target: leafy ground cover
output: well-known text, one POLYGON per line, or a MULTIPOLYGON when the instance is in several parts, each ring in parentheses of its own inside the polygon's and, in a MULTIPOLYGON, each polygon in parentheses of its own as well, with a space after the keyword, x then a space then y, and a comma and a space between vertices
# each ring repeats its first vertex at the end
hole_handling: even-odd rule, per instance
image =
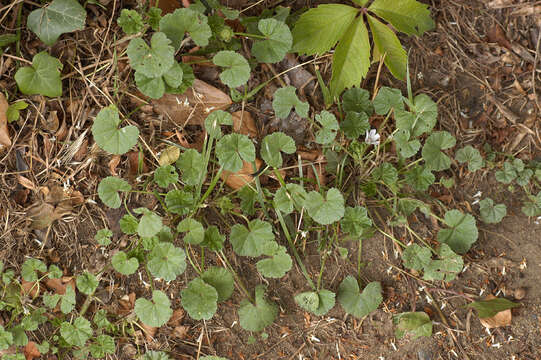
POLYGON ((63 358, 221 359, 492 358, 536 358, 538 353, 539 267, 538 221, 541 214, 541 166, 537 160, 539 104, 539 4, 525 1, 491 1, 463 4, 356 0, 326 4, 206 1, 97 1, 55 0, 41 4, 17 0, 0 8, 2 35, 0 122, 3 234, 0 239, 0 354, 4 359, 63 358), (512 22, 517 32, 503 31, 512 22))

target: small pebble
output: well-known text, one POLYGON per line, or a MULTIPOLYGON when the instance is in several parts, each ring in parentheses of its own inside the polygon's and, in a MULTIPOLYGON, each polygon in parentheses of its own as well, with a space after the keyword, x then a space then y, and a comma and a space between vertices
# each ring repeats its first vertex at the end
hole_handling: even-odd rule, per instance
POLYGON ((526 289, 524 288, 518 288, 514 290, 514 298, 517 300, 523 300, 526 295, 526 289))

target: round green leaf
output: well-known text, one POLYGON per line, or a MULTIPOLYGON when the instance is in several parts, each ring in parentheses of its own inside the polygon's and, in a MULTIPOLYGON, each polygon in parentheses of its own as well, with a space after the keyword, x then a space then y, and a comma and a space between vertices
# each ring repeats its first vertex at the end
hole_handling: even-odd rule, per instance
POLYGON ((184 272, 186 268, 186 255, 183 249, 175 247, 172 243, 161 242, 154 247, 149 255, 147 266, 151 274, 156 277, 162 278, 166 281, 171 281, 184 272))
POLYGON ((155 170, 154 175, 154 180, 158 186, 163 187, 161 188, 166 188, 170 185, 176 183, 178 180, 178 175, 176 171, 174 166, 170 165, 164 165, 166 166, 161 166, 155 170))
POLYGON ((167 14, 160 20, 159 25, 160 31, 164 32, 171 41, 176 50, 179 49, 185 36, 185 33, 189 33, 193 41, 199 46, 204 47, 208 45, 209 39, 212 35, 211 29, 208 23, 208 18, 202 13, 192 10, 191 7, 176 9, 172 14, 167 14))
POLYGON ((177 225, 177 231, 182 232, 187 232, 186 236, 183 239, 185 243, 194 244, 201 244, 204 240, 205 230, 200 222, 194 219, 190 218, 186 218, 177 225))
POLYGON ((319 144, 330 144, 336 137, 339 126, 335 116, 331 113, 325 110, 315 116, 316 120, 321 124, 321 128, 316 134, 316 142, 319 144))
POLYGON ((303 102, 297 97, 296 92, 296 88, 292 86, 286 86, 286 87, 278 89, 274 93, 272 106, 275 113, 277 117, 283 119, 289 116, 290 112, 294 107, 296 112, 299 116, 304 118, 308 116, 309 106, 308 102, 303 102))
POLYGON ((371 116, 373 112, 373 106, 370 100, 370 93, 365 89, 354 87, 345 91, 342 97, 342 104, 344 112, 364 113, 368 116, 371 116))
POLYGON ((134 76, 136 84, 139 90, 145 95, 153 99, 160 99, 164 95, 166 87, 164 81, 162 77, 149 77, 139 71, 136 71, 134 76))
POLYGON ((372 227, 372 221, 368 215, 366 207, 357 206, 354 208, 348 206, 345 210, 344 216, 340 222, 342 230, 347 233, 354 236, 362 236, 364 232, 372 227))
POLYGON ((205 175, 206 171, 204 168, 205 164, 203 160, 203 156, 195 149, 188 149, 181 154, 178 159, 176 163, 177 168, 181 171, 182 175, 182 180, 186 185, 191 186, 195 186, 199 184, 201 180, 205 175))
POLYGON ((257 262, 256 266, 258 271, 264 276, 270 278, 281 278, 291 269, 292 265, 292 260, 290 256, 286 251, 286 248, 280 245, 273 254, 266 254, 272 256, 272 257, 261 260, 257 262))
POLYGON ((13 343, 13 336, 8 330, 7 332, 1 324, 0 327, 0 350, 4 350, 9 348, 13 343))
POLYGON ((264 295, 265 287, 261 285, 257 285, 255 291, 255 305, 244 299, 238 311, 240 325, 243 329, 256 332, 261 331, 267 326, 272 324, 278 313, 278 309, 277 305, 267 300, 264 295))
POLYGON ((451 228, 447 229, 442 229, 438 232, 437 239, 440 243, 445 243, 455 252, 461 254, 465 254, 477 240, 478 236, 478 232, 475 219, 472 215, 463 213, 457 210, 451 210, 446 212, 444 219, 445 224, 451 228))
POLYGON ((417 191, 427 191, 430 186, 434 183, 435 177, 431 170, 426 167, 421 166, 417 165, 412 167, 406 172, 405 177, 406 182, 411 186, 417 191))
POLYGON ((265 250, 265 246, 267 242, 274 241, 275 237, 272 231, 272 227, 270 223, 257 219, 252 221, 248 224, 248 228, 239 224, 234 225, 231 230, 230 239, 233 249, 238 255, 255 257, 263 254, 265 250))
POLYGON ((391 109, 398 110, 403 110, 404 106, 403 97, 400 89, 391 88, 384 86, 379 89, 377 94, 373 102, 374 109, 377 115, 386 115, 391 109))
POLYGON ((105 335, 98 335, 95 341, 90 347, 90 352, 94 358, 104 358, 108 354, 114 354, 116 349, 114 340, 111 336, 105 335))
POLYGON ((111 260, 112 265, 115 270, 124 275, 130 275, 136 272, 139 266, 139 262, 137 258, 133 257, 128 259, 128 258, 125 252, 120 251, 114 255, 111 260))
POLYGON ((376 310, 383 300, 381 293, 382 293, 381 283, 377 282, 371 282, 365 287, 362 293, 359 293, 359 287, 357 281, 351 276, 347 276, 340 285, 338 291, 338 300, 344 309, 346 313, 350 314, 358 318, 361 318, 376 310))
POLYGON ((30 95, 38 94, 50 97, 57 97, 62 95, 62 84, 60 76, 60 71, 63 67, 61 62, 57 59, 44 52, 40 52, 33 57, 32 66, 19 68, 15 74, 15 80, 20 90, 23 94, 30 95))
POLYGON ((144 213, 140 220, 137 228, 137 232, 140 236, 145 238, 149 238, 155 235, 162 229, 163 225, 161 217, 149 210, 145 208, 139 208, 134 210, 134 212, 144 213))
POLYGON ((32 258, 28 258, 30 259, 26 259, 21 268, 21 275, 25 281, 34 282, 38 280, 38 276, 36 272, 38 271, 42 273, 47 272, 47 268, 45 264, 40 260, 32 258))
POLYGON ((217 309, 218 294, 215 288, 199 278, 195 278, 194 280, 190 281, 186 289, 181 291, 181 301, 183 307, 194 320, 208 320, 212 318, 217 309))
POLYGON ((505 204, 497 204, 496 206, 491 198, 487 198, 479 201, 480 209, 480 213, 482 221, 486 223, 492 224, 499 223, 505 217, 507 213, 507 209, 505 204))
POLYGON ((143 30, 144 26, 143 18, 137 11, 128 9, 122 9, 120 15, 117 20, 117 23, 127 35, 132 35, 137 33, 143 30))
POLYGON ((226 268, 213 266, 208 269, 201 275, 201 279, 206 283, 210 285, 216 289, 218 296, 217 301, 222 302, 228 299, 232 295, 234 288, 234 280, 233 276, 226 268))
POLYGON ((327 289, 322 289, 318 292, 306 292, 296 295, 295 298, 296 303, 302 308, 318 316, 325 315, 330 309, 334 307, 335 303, 335 294, 327 289))
POLYGON ((446 131, 438 131, 433 133, 428 137, 422 150, 422 156, 426 163, 427 168, 431 170, 440 171, 448 169, 451 163, 450 158, 441 150, 452 148, 456 143, 456 139, 451 134, 446 131))
POLYGON ((95 140, 99 147, 108 152, 114 154, 123 154, 129 151, 137 142, 139 131, 135 126, 130 125, 119 129, 118 126, 121 122, 117 108, 112 105, 105 108, 101 109, 95 119, 91 130, 95 140))
POLYGON ((463 148, 458 150, 455 157, 458 162, 463 163, 468 163, 468 171, 474 172, 480 169, 484 166, 484 161, 479 151, 471 146, 472 145, 468 145, 463 148))
POLYGON ((222 250, 225 239, 225 236, 221 235, 218 228, 214 224, 206 229, 203 242, 199 245, 208 248, 213 251, 218 251, 222 250))
POLYGON ((194 205, 193 193, 182 190, 176 189, 170 191, 166 194, 165 201, 168 211, 169 211, 175 214, 184 215, 188 214, 192 209, 194 205))
POLYGON ((135 38, 131 40, 127 48, 127 54, 130 60, 130 64, 136 71, 149 78, 159 78, 165 74, 174 64, 174 49, 170 44, 172 43, 163 32, 157 32, 152 35, 150 48, 148 45, 142 38, 135 38))
POLYGON ((69 345, 83 347, 88 339, 92 336, 93 332, 89 321, 82 317, 79 317, 74 320, 73 325, 68 322, 62 322, 60 329, 60 334, 69 345))
POLYGON ((84 273, 78 276, 77 277, 76 281, 77 289, 83 293, 87 295, 89 295, 93 294, 98 286, 99 282, 96 277, 92 274, 88 272, 85 271, 84 273))
POLYGON ((403 251, 402 255, 402 259, 406 267, 412 269, 419 271, 421 270, 431 262, 432 253, 430 249, 426 247, 422 247, 416 244, 411 244, 403 251))
POLYGON ((127 182, 122 179, 115 177, 110 176, 101 180, 100 184, 98 186, 98 193, 99 197, 105 205, 115 209, 119 208, 121 204, 121 200, 118 191, 127 192, 131 190, 131 186, 127 182))
POLYGON ((367 114, 364 112, 360 112, 348 111, 344 119, 340 124, 341 129, 348 138, 352 140, 356 139, 360 136, 365 134, 370 128, 369 120, 367 114))
POLYGON ((105 246, 109 245, 111 242, 111 237, 113 236, 113 232, 111 230, 107 229, 102 229, 98 231, 94 237, 94 238, 100 245, 105 246))
POLYGON ((270 17, 266 19, 261 19, 258 24, 258 28, 265 38, 265 40, 255 42, 252 48, 252 53, 256 58, 259 63, 275 63, 280 61, 284 58, 286 54, 291 48, 293 39, 288 26, 283 22, 270 17))
POLYGON ((166 353, 159 351, 150 351, 146 352, 142 359, 143 360, 170 360, 170 358, 166 353))
POLYGON ((205 128, 209 135, 217 139, 221 138, 222 134, 220 126, 223 125, 233 125, 232 115, 229 113, 222 110, 215 110, 207 116, 204 122, 205 128))
POLYGON ((136 299, 134 310, 139 319, 146 325, 155 327, 159 327, 167 323, 173 312, 170 306, 170 301, 165 293, 155 289, 152 294, 152 302, 143 298, 136 299))
POLYGON ((325 225, 331 224, 341 219, 344 215, 344 199, 339 190, 335 188, 332 188, 327 191, 326 199, 319 193, 315 191, 308 193, 305 203, 306 209, 310 217, 320 224, 325 225))
POLYGON ((432 322, 429 316, 424 312, 408 312, 406 313, 402 313, 397 315, 394 320, 397 324, 395 332, 397 338, 399 339, 403 337, 406 333, 410 332, 414 335, 413 340, 421 336, 425 336, 430 337, 432 334, 432 322))
POLYGON ((226 68, 220 75, 220 79, 223 83, 231 88, 235 88, 240 86, 246 84, 250 76, 250 67, 247 60, 241 55, 233 51, 225 50, 217 53, 213 58, 213 63, 218 66, 226 68))
POLYGON ((270 166, 276 168, 281 168, 283 160, 281 154, 282 151, 287 154, 291 154, 295 152, 296 148, 294 140, 289 136, 281 132, 274 132, 263 139, 261 146, 261 156, 264 161, 270 166))
POLYGON ((219 163, 226 171, 237 172, 243 167, 243 160, 252 163, 255 159, 255 147, 249 138, 245 135, 234 133, 223 136, 218 142, 215 150, 219 163))

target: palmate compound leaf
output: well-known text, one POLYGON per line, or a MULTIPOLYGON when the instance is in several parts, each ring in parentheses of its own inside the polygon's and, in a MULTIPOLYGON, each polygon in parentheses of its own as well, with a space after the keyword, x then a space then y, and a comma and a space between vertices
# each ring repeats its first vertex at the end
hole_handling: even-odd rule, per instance
POLYGON ((205 171, 203 157, 201 153, 194 149, 188 149, 181 154, 176 162, 176 166, 181 172, 181 178, 184 183, 189 186, 195 186, 199 184, 201 180, 205 175, 205 171))
POLYGON ((223 136, 217 143, 215 152, 218 158, 218 162, 223 168, 225 170, 235 173, 242 169, 243 165, 243 160, 250 163, 255 162, 255 148, 251 140, 246 135, 235 133, 223 136))
POLYGON ((239 224, 234 225, 231 230, 230 239, 233 249, 238 255, 256 257, 264 254, 267 248, 266 246, 268 242, 274 242, 275 237, 272 231, 272 227, 270 223, 256 219, 248 223, 248 228, 239 224))
POLYGON ((366 316, 377 309, 383 299, 381 294, 382 292, 381 284, 378 282, 371 282, 364 288, 362 293, 361 293, 356 279, 351 276, 347 276, 342 282, 339 287, 337 297, 345 312, 359 318, 366 316))
POLYGON ((258 271, 264 276, 270 278, 281 278, 291 269, 292 265, 292 261, 291 256, 287 253, 286 248, 282 246, 278 246, 277 242, 269 242, 266 247, 271 248, 266 250, 264 254, 272 257, 264 259, 257 262, 256 266, 258 271), (267 251, 271 249, 272 251, 267 251))
POLYGON ((317 316, 321 316, 326 314, 329 310, 333 308, 335 304, 335 294, 327 289, 322 289, 317 292, 307 292, 301 293, 295 296, 295 302, 302 308, 312 313, 317 316))
POLYGON ((150 253, 147 264, 147 268, 154 277, 158 278, 162 278, 166 281, 171 281, 184 272, 186 268, 186 255, 183 249, 175 247, 172 243, 163 242, 156 244, 150 253))
POLYGON ((340 40, 335 50, 332 65, 332 76, 330 84, 330 89, 332 97, 338 97, 344 89, 359 85, 362 80, 366 75, 370 66, 370 44, 367 29, 362 16, 358 16, 349 27, 340 40))
POLYGON ((262 285, 257 285, 255 289, 255 305, 246 299, 242 301, 241 305, 238 311, 240 325, 244 329, 248 331, 258 332, 263 330, 268 325, 272 324, 278 313, 278 306, 274 303, 267 300, 264 294, 266 288, 262 285))
POLYGON ((446 229, 441 229, 438 233, 437 238, 438 242, 446 244, 456 253, 465 254, 476 241, 478 237, 478 232, 475 219, 472 215, 463 213, 458 210, 451 210, 446 212, 444 219, 445 224, 450 228, 446 229))
POLYGON ((458 162, 463 163, 468 163, 468 169, 470 172, 474 172, 480 169, 484 166, 484 161, 479 151, 471 146, 472 145, 468 145, 463 148, 459 149, 456 153, 455 157, 458 162))
POLYGON ((135 257, 128 258, 125 252, 120 251, 115 254, 112 258, 111 262, 114 269, 120 273, 124 275, 130 275, 136 272, 139 266, 139 260, 135 257))
POLYGON ((309 10, 301 15, 299 19, 296 23, 292 32, 293 36, 293 46, 292 51, 308 55, 322 54, 330 50, 344 35, 358 14, 359 10, 351 6, 336 4, 325 4, 309 10))
POLYGON ((361 206, 351 207, 347 206, 345 210, 344 217, 340 221, 341 227, 343 231, 353 236, 357 236, 358 237, 362 236, 364 232, 372 227, 372 221, 368 215, 366 208, 361 206))
POLYGON ((341 219, 344 215, 345 210, 344 205, 344 199, 340 191, 336 188, 332 188, 327 191, 326 198, 323 197, 319 192, 313 191, 307 194, 305 205, 308 214, 313 220, 322 225, 329 225, 341 219))
POLYGON ((373 61, 379 61, 381 56, 385 53, 384 63, 396 79, 405 79, 407 71, 407 55, 395 33, 386 25, 381 22, 369 14, 367 18, 371 30, 374 43, 373 61))
POLYGON ((166 294, 158 290, 154 290, 152 294, 152 301, 142 298, 137 299, 135 303, 134 310, 139 319, 146 325, 154 327, 159 327, 167 323, 173 312, 170 306, 170 301, 166 294))
POLYGON ((60 76, 60 71, 63 67, 61 62, 57 59, 44 52, 40 52, 33 57, 32 66, 19 68, 15 74, 15 80, 20 90, 23 94, 30 95, 38 94, 50 97, 57 97, 62 95, 62 84, 60 76))
POLYGON ((413 340, 421 336, 425 336, 430 337, 432 334, 432 329, 433 325, 431 320, 429 316, 424 312, 406 312, 394 316, 393 320, 396 325, 395 335, 399 339, 403 337, 408 333, 413 333, 413 340))
POLYGON ((157 32, 152 35, 150 46, 141 38, 135 38, 131 40, 127 48, 127 53, 131 65, 135 70, 148 78, 161 78, 174 65, 174 48, 170 45, 171 42, 164 33, 157 32))
POLYGON ((209 40, 212 35, 212 31, 208 23, 208 18, 202 13, 193 10, 189 8, 182 8, 174 10, 175 11, 162 17, 159 24, 160 31, 166 34, 171 41, 176 51, 179 49, 186 33, 188 33, 193 41, 199 46, 203 47, 208 45, 209 40))
POLYGON ((507 213, 507 209, 505 204, 494 204, 494 201, 490 198, 485 198, 479 202, 481 218, 483 222, 491 224, 499 223, 505 217, 507 213))
POLYGON ((403 0, 399 1, 391 0, 375 0, 369 7, 368 9, 377 15, 390 23, 399 31, 411 35, 415 35, 419 36, 435 27, 435 24, 430 15, 430 11, 428 9, 428 5, 421 3, 416 0, 403 0))
POLYGON ((181 298, 182 306, 194 320, 210 320, 215 313, 217 309, 218 294, 215 288, 199 278, 196 278, 189 282, 187 288, 181 291, 181 298))
POLYGON ((118 110, 113 104, 100 110, 94 121, 91 131, 94 139, 100 148, 110 153, 120 155, 129 151, 137 142, 139 134, 137 127, 131 125, 121 128, 117 128, 121 122, 119 115, 118 110))
POLYGON ((72 324, 68 322, 62 322, 60 326, 60 333, 63 339, 69 344, 73 346, 83 347, 88 339, 92 336, 93 332, 89 321, 82 317, 77 317, 72 324))
POLYGON ((452 148, 456 143, 456 139, 451 134, 446 131, 438 131, 433 133, 428 137, 422 150, 422 156, 426 163, 426 167, 431 170, 440 171, 448 169, 451 163, 451 159, 441 150, 452 148))
POLYGON ((121 200, 118 192, 127 192, 131 190, 131 185, 124 180, 117 177, 110 176, 101 180, 98 186, 98 195, 100 199, 106 205, 111 208, 115 209, 119 208, 121 204, 121 200))
POLYGON ((217 53, 213 58, 213 63, 218 66, 225 68, 219 76, 223 83, 231 88, 235 88, 240 86, 246 84, 250 77, 250 67, 248 62, 242 55, 230 50, 224 50, 217 53))
POLYGON ((332 142, 336 137, 339 126, 338 122, 333 114, 325 110, 318 114, 314 118, 321 124, 321 129, 317 131, 316 136, 316 142, 319 144, 328 144, 332 142))
POLYGON ((86 14, 85 9, 81 6, 77 0, 54 0, 48 5, 40 9, 32 11, 28 16, 27 23, 27 27, 32 31, 48 46, 52 46, 61 35, 65 33, 84 29, 86 14))
POLYGON ((252 48, 252 53, 256 58, 259 63, 275 63, 281 61, 285 56, 287 52, 291 49, 293 38, 288 26, 283 22, 270 17, 266 19, 261 19, 258 24, 258 28, 265 38, 265 40, 255 42, 252 48))
POLYGON ((303 102, 297 97, 296 92, 296 88, 292 86, 288 86, 278 89, 274 92, 272 106, 276 116, 282 119, 287 118, 294 107, 299 116, 304 118, 308 116, 309 106, 308 102, 303 102))
POLYGON ((494 316, 498 313, 502 311, 516 307, 520 305, 504 298, 496 298, 494 299, 478 301, 473 302, 467 305, 467 307, 476 309, 478 313, 479 318, 489 318, 494 316))
POLYGON ((294 140, 289 136, 281 132, 275 132, 267 136, 266 135, 261 144, 261 151, 260 151, 262 159, 270 166, 276 168, 281 168, 283 160, 281 153, 291 154, 295 152, 296 148, 294 140))
POLYGON ((234 280, 233 276, 230 271, 222 267, 211 266, 201 275, 201 279, 206 283, 214 287, 217 292, 218 297, 217 300, 218 302, 222 302, 228 299, 232 295, 234 288, 234 280))

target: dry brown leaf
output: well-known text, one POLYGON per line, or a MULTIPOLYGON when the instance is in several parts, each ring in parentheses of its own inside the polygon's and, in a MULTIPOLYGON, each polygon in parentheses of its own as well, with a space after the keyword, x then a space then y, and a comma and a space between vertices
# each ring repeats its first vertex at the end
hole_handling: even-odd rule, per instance
POLYGON ((22 278, 21 285, 21 292, 22 294, 27 295, 33 298, 36 298, 39 294, 39 286, 38 282, 27 281, 23 279, 22 278))
POLYGON ((4 95, 0 92, 0 150, 5 147, 11 146, 11 142, 9 134, 8 125, 7 115, 6 113, 9 105, 4 95))
POLYGON ((246 135, 252 138, 257 138, 258 132, 257 127, 253 118, 251 114, 247 111, 238 111, 233 113, 232 112, 233 124, 233 128, 235 132, 246 135))
POLYGON ((53 205, 44 202, 30 208, 27 212, 27 216, 31 221, 31 229, 44 229, 50 225, 56 220, 62 217, 62 214, 58 213, 53 205))
POLYGON ((159 157, 159 161, 160 166, 170 165, 176 162, 180 155, 180 148, 179 148, 175 146, 168 146, 168 147, 164 149, 161 153, 159 157))
POLYGON ((26 360, 32 360, 37 357, 39 357, 42 355, 41 354, 38 349, 35 342, 31 341, 29 341, 25 347, 24 349, 24 353, 26 360))
POLYGON ((61 295, 65 295, 67 286, 71 286, 74 291, 75 291, 76 286, 74 278, 65 276, 66 277, 58 278, 47 278, 45 281, 45 285, 50 291, 54 291, 54 293, 61 295))
POLYGON ((189 327, 185 326, 175 326, 171 333, 172 336, 177 338, 178 339, 184 339, 187 337, 189 329, 189 327))
POLYGON ((119 164, 121 159, 120 155, 113 155, 108 163, 108 165, 110 172, 112 176, 117 176, 117 174, 116 169, 119 164))
POLYGON ((232 103, 231 98, 226 94, 220 90, 200 80, 196 79, 192 87, 190 88, 183 95, 166 94, 160 99, 152 101, 153 106, 156 113, 163 115, 165 119, 170 119, 175 123, 181 126, 186 124, 197 125, 202 125, 204 120, 210 112, 221 109, 225 111, 232 103))
POLYGON ((243 168, 239 171, 237 173, 233 173, 228 171, 223 171, 221 175, 222 180, 230 187, 235 190, 239 189, 248 184, 254 180, 254 178, 251 174, 255 173, 259 169, 261 168, 262 162, 260 159, 256 159, 256 163, 257 169, 254 169, 253 164, 245 161, 243 161, 243 168))
POLYGON ((128 163, 128 176, 132 178, 141 174, 148 172, 148 167, 145 161, 144 153, 139 151, 131 151, 127 153, 128 163))
POLYGON ((34 183, 29 179, 21 175, 18 175, 17 178, 18 181, 20 185, 21 185, 25 188, 30 190, 34 190, 36 189, 34 183))
MULTIPOLYGON (((158 2, 158 7, 163 10, 162 11, 162 16, 169 13, 172 13, 174 10, 182 7, 182 5, 181 1, 177 0, 159 0, 159 2, 156 0, 151 0, 150 2, 150 6, 156 6, 156 2, 158 2)), ((141 3, 145 3, 145 1, 141 1, 141 3)))
POLYGON ((118 315, 123 316, 129 314, 133 310, 135 302, 136 296, 133 292, 128 295, 124 295, 121 299, 118 300, 119 305, 118 310, 118 315))
POLYGON ((150 342, 154 340, 154 336, 156 335, 158 329, 157 327, 149 326, 141 322, 139 324, 143 330, 146 341, 150 342))
POLYGON ((44 130, 54 134, 59 128, 60 126, 60 122, 57 113, 57 111, 50 111, 48 116, 45 120, 45 118, 41 118, 41 128, 44 130))
POLYGON ((489 30, 487 33, 487 40, 490 42, 499 44, 499 45, 508 49, 511 50, 512 46, 508 39, 507 38, 505 33, 503 29, 500 25, 496 24, 494 24, 489 30))
MULTIPOLYGON (((482 325, 488 329, 508 326, 511 325, 512 320, 512 316, 511 309, 506 309, 489 318, 481 318, 479 319, 482 325)), ((484 300, 489 300, 496 299, 496 297, 492 295, 488 295, 484 300)))
POLYGON ((12 194, 12 198, 15 202, 17 204, 21 206, 24 206, 26 203, 28 199, 28 196, 30 192, 30 190, 26 189, 21 189, 16 191, 12 194))
POLYGON ((179 309, 174 310, 172 315, 168 322, 168 325, 173 327, 178 326, 181 324, 185 316, 185 311, 181 308, 177 308, 179 309))

